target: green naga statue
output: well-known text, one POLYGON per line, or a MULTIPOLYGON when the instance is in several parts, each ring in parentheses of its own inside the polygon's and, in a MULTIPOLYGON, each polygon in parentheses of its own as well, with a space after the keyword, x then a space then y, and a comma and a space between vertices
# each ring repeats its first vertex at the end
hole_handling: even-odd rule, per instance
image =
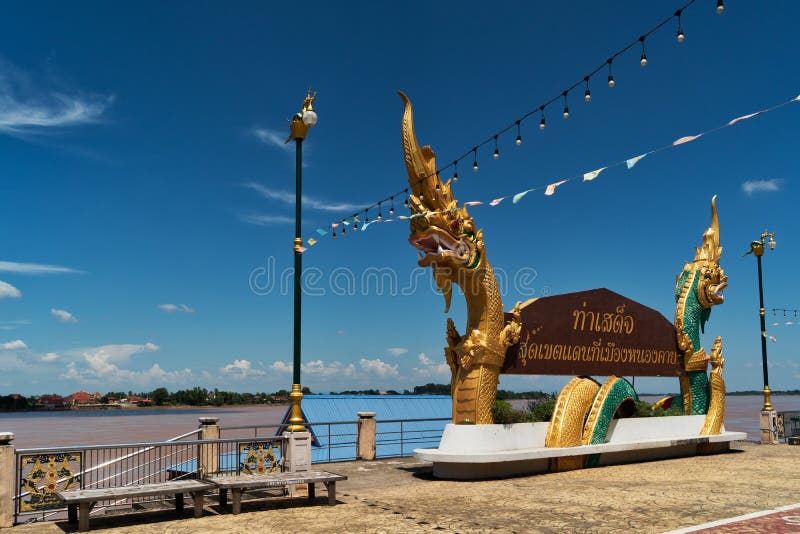
POLYGON ((725 403, 725 388, 722 376, 723 362, 721 337, 716 337, 710 354, 706 353, 700 342, 700 336, 714 306, 724 302, 723 292, 727 284, 727 277, 719 264, 721 254, 719 221, 716 206, 716 195, 711 202, 712 219, 711 225, 703 235, 703 244, 697 248, 694 260, 685 264, 676 281, 675 294, 676 299, 675 326, 677 330, 678 346, 683 355, 686 375, 681 377, 681 389, 685 413, 689 415, 706 415, 706 420, 701 434, 719 434, 723 422, 725 403), (712 368, 710 378, 707 372, 709 362, 712 368))

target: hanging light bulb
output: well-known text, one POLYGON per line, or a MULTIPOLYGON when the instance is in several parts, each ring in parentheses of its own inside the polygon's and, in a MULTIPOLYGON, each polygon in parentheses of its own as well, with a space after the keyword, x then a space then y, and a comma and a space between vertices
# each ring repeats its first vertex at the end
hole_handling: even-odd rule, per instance
POLYGON ((453 181, 456 182, 458 181, 458 176, 457 165, 458 161, 457 160, 453 162, 454 170, 453 181))
POLYGON ((336 240, 334 239, 336 239, 336 234, 335 230, 333 230, 332 235, 332 239, 336 240))
MULTIPOLYGON (((378 203, 379 213, 377 219, 378 221, 382 220, 383 217, 382 216, 381 202, 378 203)), ((437 188, 438 190, 438 185, 437 188)))
POLYGON ((681 20, 682 10, 680 9, 675 12, 675 15, 678 19, 678 25, 677 36, 676 38, 679 43, 683 43, 685 39, 685 36, 682 27, 681 20))
POLYGON ((390 198, 391 204, 389 213, 391 217, 392 216, 394 215, 394 211, 393 202, 394 196, 391 196, 390 198))
MULTIPOLYGON (((344 236, 346 233, 346 226, 343 224, 342 227, 341 231, 341 235, 344 236)), ((344 220, 342 220, 343 223, 346 221, 344 220)))
POLYGON ((587 103, 591 101, 591 93, 589 87, 589 77, 587 76, 584 78, 585 82, 585 92, 584 99, 587 103))
POLYGON ((544 106, 540 106, 541 116, 539 127, 540 130, 544 130, 546 126, 546 122, 544 114, 544 106))
POLYGON ((435 190, 438 194, 440 191, 440 179, 438 179, 438 175, 437 174, 437 179, 435 187, 435 190))
POLYGON ((724 5, 723 0, 717 0, 716 11, 717 14, 722 14, 724 11, 724 5))
POLYGON ((639 39, 640 43, 641 41, 642 52, 640 62, 641 67, 646 67, 648 62, 647 59, 645 48, 645 36, 641 36, 639 39))
POLYGON ((405 197, 404 202, 404 206, 405 208, 409 208, 408 189, 404 189, 405 197))
MULTIPOLYGON (((365 224, 368 224, 369 222, 368 210, 367 212, 365 209, 365 224)), ((420 195, 420 198, 422 198, 422 195, 420 195)))
POLYGON ((354 218, 353 229, 354 231, 358 231, 358 220, 356 216, 354 214, 354 218))
POLYGON ((516 146, 520 146, 522 144, 522 140, 520 130, 520 120, 517 120, 515 124, 516 124, 517 130, 517 136, 515 141, 516 145, 516 146))
POLYGON ((612 66, 613 58, 609 58, 607 61, 608 65, 608 85, 611 89, 615 86, 615 82, 612 70, 612 66))
POLYGON ((498 136, 496 134, 494 137, 495 147, 495 149, 493 154, 493 158, 496 160, 499 159, 499 149, 497 145, 497 140, 498 136))
POLYGON ((473 167, 473 171, 477 172, 479 169, 477 161, 477 147, 474 147, 473 150, 474 158, 473 167))
POLYGON ((567 91, 563 91, 564 103, 563 119, 568 119, 569 117, 569 110, 567 100, 567 91))

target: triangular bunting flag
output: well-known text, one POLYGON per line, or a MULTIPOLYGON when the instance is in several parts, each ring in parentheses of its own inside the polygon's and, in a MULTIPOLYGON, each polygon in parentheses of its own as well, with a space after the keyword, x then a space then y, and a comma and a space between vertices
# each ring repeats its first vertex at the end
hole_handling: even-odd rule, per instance
POLYGON ((757 112, 739 117, 734 119, 727 123, 728 126, 731 126, 759 115, 765 112, 763 110, 757 112))
POLYGON ((631 169, 632 168, 643 158, 649 154, 645 153, 626 160, 627 169, 631 169))
POLYGON ((607 168, 603 167, 596 170, 590 172, 583 175, 583 181, 589 181, 593 180, 602 172, 607 168))
POLYGON ((490 202, 490 206, 496 206, 502 202, 505 198, 506 197, 501 197, 495 199, 490 202))
POLYGON ((690 136, 685 136, 678 139, 673 142, 672 145, 675 146, 690 142, 702 136, 704 134, 700 134, 696 135, 690 136))
POLYGON ((318 228, 316 231, 317 232, 319 236, 323 236, 327 235, 328 232, 326 230, 318 228))
POLYGON ((517 204, 522 198, 530 192, 535 191, 535 189, 531 189, 518 193, 514 195, 512 200, 513 204, 517 204))
POLYGON ((484 203, 480 201, 469 201, 464 203, 465 204, 463 205, 468 207, 471 206, 476 206, 481 205, 484 203))
POLYGON ((343 220, 342 222, 345 226, 349 226, 350 224, 351 223, 347 220, 343 220))
POLYGON ((335 229, 341 224, 337 223, 332 223, 331 226, 331 228, 335 229))
POLYGON ((551 184, 547 186, 544 194, 547 196, 552 196, 555 192, 556 188, 563 184, 567 182, 569 180, 562 180, 562 181, 551 184))
POLYGON ((298 247, 297 250, 298 252, 303 253, 307 251, 307 249, 308 248, 300 246, 302 247, 298 247))
POLYGON ((316 239, 312 238, 310 238, 307 240, 307 244, 310 246, 312 246, 316 244, 317 243, 316 239))

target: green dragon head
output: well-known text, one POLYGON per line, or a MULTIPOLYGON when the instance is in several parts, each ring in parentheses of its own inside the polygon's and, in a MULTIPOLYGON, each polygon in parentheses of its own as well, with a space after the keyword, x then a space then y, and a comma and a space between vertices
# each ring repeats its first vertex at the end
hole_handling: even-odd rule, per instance
POLYGON ((444 293, 447 309, 449 309, 453 282, 465 288, 467 279, 480 271, 485 259, 485 253, 482 231, 477 229, 466 208, 458 205, 452 194, 450 179, 444 184, 438 173, 433 150, 428 146, 420 147, 414 131, 412 106, 408 98, 402 92, 398 92, 405 106, 402 124, 402 137, 404 156, 411 192, 409 199, 411 213, 409 242, 419 251, 419 265, 423 267, 432 266, 437 287, 444 293))

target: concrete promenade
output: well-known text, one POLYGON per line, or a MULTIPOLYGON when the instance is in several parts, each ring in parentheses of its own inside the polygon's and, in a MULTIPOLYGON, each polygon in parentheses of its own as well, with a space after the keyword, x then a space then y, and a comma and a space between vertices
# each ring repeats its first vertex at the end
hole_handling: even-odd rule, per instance
MULTIPOLYGON (((280 498, 243 504, 243 513, 235 516, 214 506, 207 507, 203 518, 193 520, 190 506, 180 520, 172 513, 160 512, 92 519, 93 532, 120 534, 195 533, 310 532, 422 532, 441 531, 464 532, 664 532, 800 503, 800 447, 785 445, 770 446, 736 442, 731 453, 625 465, 491 481, 457 482, 432 479, 429 465, 407 459, 329 464, 319 467, 350 477, 337 487, 339 505, 328 508, 324 488, 318 488, 316 501, 310 505, 305 497, 280 498)), ((66 523, 38 523, 0 530, 1 534, 54 533, 67 531, 66 523)), ((738 524, 740 532, 764 532, 758 521, 750 528, 738 524)), ((782 532, 799 532, 800 525, 788 525, 782 532)))

